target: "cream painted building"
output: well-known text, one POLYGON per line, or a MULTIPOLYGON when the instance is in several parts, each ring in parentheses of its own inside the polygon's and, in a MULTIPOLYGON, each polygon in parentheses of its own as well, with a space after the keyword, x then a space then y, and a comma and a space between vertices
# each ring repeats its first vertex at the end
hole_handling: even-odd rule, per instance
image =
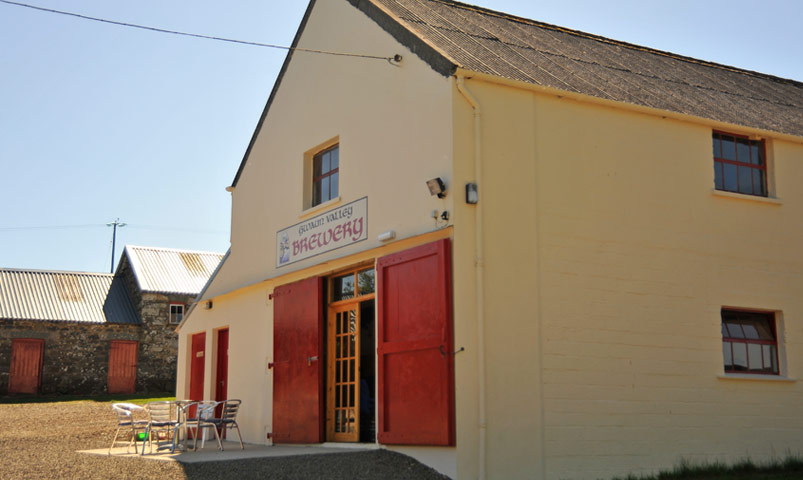
POLYGON ((406 453, 454 478, 603 478, 670 468, 681 460, 726 462, 800 454, 803 447, 803 253, 803 83, 701 61, 444 0, 312 0, 232 186, 231 249, 179 329, 178 397, 243 399, 240 424, 245 441, 255 443, 365 442, 406 453))

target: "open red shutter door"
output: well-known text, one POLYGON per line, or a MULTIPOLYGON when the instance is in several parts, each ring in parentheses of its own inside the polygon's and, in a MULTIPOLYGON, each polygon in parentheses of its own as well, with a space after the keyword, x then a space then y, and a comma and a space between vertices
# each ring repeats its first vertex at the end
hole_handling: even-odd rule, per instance
POLYGON ((274 290, 274 352, 273 385, 273 437, 275 443, 318 443, 323 441, 324 428, 323 417, 323 381, 322 290, 322 278, 312 278, 298 282, 278 287, 274 290))
POLYGON ((454 378, 452 326, 450 240, 446 239, 384 257, 377 260, 378 302, 379 429, 378 440, 384 444, 435 445, 454 445, 454 378))

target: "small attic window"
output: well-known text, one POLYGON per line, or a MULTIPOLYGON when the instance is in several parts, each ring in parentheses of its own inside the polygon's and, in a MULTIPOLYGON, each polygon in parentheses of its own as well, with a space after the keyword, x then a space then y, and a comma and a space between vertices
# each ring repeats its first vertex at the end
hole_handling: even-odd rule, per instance
POLYGON ((338 197, 339 193, 339 145, 334 145, 314 155, 312 161, 312 197, 311 208, 338 197))
POLYGON ((182 321, 184 314, 184 304, 170 304, 169 323, 172 324, 178 324, 182 321))

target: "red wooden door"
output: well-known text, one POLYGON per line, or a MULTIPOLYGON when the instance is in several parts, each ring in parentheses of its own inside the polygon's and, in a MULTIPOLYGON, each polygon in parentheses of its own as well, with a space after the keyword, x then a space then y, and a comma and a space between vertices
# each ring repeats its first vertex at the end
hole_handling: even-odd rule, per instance
POLYGON ((204 396, 203 389, 204 385, 205 351, 205 332, 192 335, 191 340, 191 354, 190 377, 190 399, 198 401, 204 400, 204 396))
MULTIPOLYGON (((218 330, 217 356, 216 361, 216 370, 215 401, 222 401, 227 399, 228 367, 229 329, 218 330)), ((223 405, 219 405, 216 409, 215 416, 219 419, 222 413, 223 405)), ((226 430, 222 430, 225 437, 226 430)))
POLYGON ((44 340, 40 339, 12 339, 12 353, 8 391, 10 393, 28 393, 33 394, 38 393, 41 383, 41 377, 43 358, 44 344, 44 340))
POLYGON ((454 445, 454 386, 452 325, 450 241, 446 239, 380 258, 377 262, 378 302, 378 412, 379 418, 378 441, 385 444, 430 445, 454 445))
POLYGON ((113 394, 129 394, 135 392, 135 383, 137 367, 137 358, 138 342, 134 341, 111 340, 110 347, 108 373, 108 393, 113 394))
POLYGON ((273 431, 274 443, 320 443, 324 437, 323 406, 323 391, 322 278, 311 278, 296 283, 276 287, 274 294, 273 431))
POLYGON ((229 329, 218 330, 217 366, 216 364, 216 380, 215 401, 222 401, 227 399, 228 356, 229 340, 229 329))

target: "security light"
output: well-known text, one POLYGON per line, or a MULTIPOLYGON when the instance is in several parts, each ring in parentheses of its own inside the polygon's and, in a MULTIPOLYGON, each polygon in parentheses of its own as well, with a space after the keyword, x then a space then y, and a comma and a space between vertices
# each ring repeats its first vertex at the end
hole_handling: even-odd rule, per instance
POLYGON ((440 198, 444 198, 446 196, 445 192, 446 188, 444 183, 440 177, 435 178, 427 181, 427 185, 429 189, 431 195, 436 195, 440 198))
POLYGON ((465 188, 466 190, 466 204, 478 204, 478 187, 476 183, 467 183, 465 188))

